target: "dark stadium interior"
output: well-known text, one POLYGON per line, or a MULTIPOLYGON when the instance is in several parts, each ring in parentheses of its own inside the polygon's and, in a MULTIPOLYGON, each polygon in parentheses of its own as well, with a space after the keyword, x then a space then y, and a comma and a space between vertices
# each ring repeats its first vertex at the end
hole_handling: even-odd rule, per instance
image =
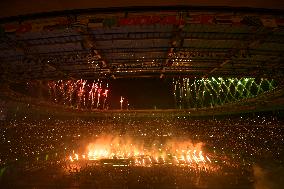
POLYGON ((217 189, 221 188, 270 189, 283 189, 284 163, 284 67, 283 63, 284 43, 284 4, 280 1, 197 1, 183 2, 176 0, 151 2, 147 0, 138 2, 125 0, 112 2, 102 1, 33 1, 5 1, 0 2, 0 188, 172 188, 217 189))

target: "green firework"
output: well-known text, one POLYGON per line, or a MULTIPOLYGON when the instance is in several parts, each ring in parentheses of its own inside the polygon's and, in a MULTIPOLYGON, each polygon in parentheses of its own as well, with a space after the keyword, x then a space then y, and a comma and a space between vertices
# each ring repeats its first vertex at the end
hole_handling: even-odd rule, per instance
POLYGON ((252 98, 264 92, 269 91, 275 88, 276 84, 275 80, 250 78, 222 78, 220 77, 216 78, 213 77, 209 78, 195 79, 185 78, 173 79, 174 91, 174 95, 177 107, 178 108, 195 108, 210 107, 240 100, 246 98, 252 98))

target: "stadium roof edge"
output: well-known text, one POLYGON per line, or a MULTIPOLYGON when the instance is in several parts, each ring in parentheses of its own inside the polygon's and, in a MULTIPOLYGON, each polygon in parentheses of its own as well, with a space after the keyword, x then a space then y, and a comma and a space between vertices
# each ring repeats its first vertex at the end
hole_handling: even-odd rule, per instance
POLYGON ((99 8, 77 9, 59 11, 55 11, 39 13, 35 13, 15 16, 8 17, 4 17, 0 18, 0 23, 29 20, 34 19, 50 17, 69 15, 76 14, 100 13, 104 13, 125 12, 139 12, 162 11, 206 11, 225 12, 229 12, 252 13, 266 14, 277 15, 283 15, 284 10, 280 9, 257 8, 245 7, 240 7, 218 6, 189 6, 187 5, 183 6, 180 5, 176 6, 141 6, 121 7, 99 8))

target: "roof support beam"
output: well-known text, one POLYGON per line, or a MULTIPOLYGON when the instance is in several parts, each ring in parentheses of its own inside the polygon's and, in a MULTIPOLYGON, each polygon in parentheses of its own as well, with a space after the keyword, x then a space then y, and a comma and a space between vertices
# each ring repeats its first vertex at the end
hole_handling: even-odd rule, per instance
POLYGON ((103 56, 101 51, 97 49, 96 42, 96 38, 95 40, 94 33, 93 35, 89 28, 83 28, 82 26, 81 30, 81 34, 82 34, 84 39, 82 43, 83 47, 86 49, 91 51, 90 54, 90 59, 87 61, 99 61, 102 65, 102 67, 106 67, 108 66, 107 62, 103 56))
MULTIPOLYGON (((21 66, 26 66, 29 68, 24 68, 24 71, 22 76, 21 77, 20 75, 21 79, 26 79, 24 78, 32 74, 30 71, 32 66, 36 66, 41 65, 43 73, 46 66, 57 72, 57 74, 62 76, 62 75, 66 76, 67 74, 63 72, 53 65, 50 64, 49 61, 43 59, 37 55, 34 55, 30 54, 29 46, 25 43, 22 41, 16 41, 9 38, 9 36, 6 36, 3 38, 5 43, 17 52, 23 54, 23 58, 22 58, 21 62, 23 65, 21 66)), ((4 74, 6 74, 8 73, 8 69, 4 69, 6 70, 4 74)))
POLYGON ((174 25, 174 30, 173 30, 171 39, 169 43, 170 45, 170 47, 166 55, 166 59, 163 67, 161 71, 161 75, 160 77, 161 79, 164 75, 165 71, 165 67, 171 66, 172 62, 172 58, 174 54, 175 48, 182 48, 183 46, 184 38, 182 36, 182 32, 184 27, 184 23, 181 22, 182 18, 182 14, 179 14, 179 18, 180 22, 179 25, 175 26, 174 25))
POLYGON ((244 42, 240 42, 239 47, 235 49, 232 49, 227 55, 228 58, 227 58, 218 66, 212 69, 205 75, 202 77, 207 77, 214 72, 223 67, 227 64, 231 62, 233 57, 238 55, 244 52, 246 54, 249 49, 258 47, 260 45, 265 42, 265 38, 269 36, 269 35, 274 32, 271 30, 264 30, 263 28, 259 28, 258 32, 253 36, 249 39, 244 42))

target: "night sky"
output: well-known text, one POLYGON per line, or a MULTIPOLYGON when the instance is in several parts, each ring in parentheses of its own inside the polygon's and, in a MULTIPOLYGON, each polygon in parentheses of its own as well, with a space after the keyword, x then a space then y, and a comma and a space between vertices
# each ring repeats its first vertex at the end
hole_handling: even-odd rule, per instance
POLYGON ((156 106, 157 109, 174 108, 175 106, 174 102, 173 89, 171 85, 172 79, 146 78, 127 78, 121 79, 111 80, 110 83, 111 94, 110 95, 111 109, 116 109, 120 108, 120 97, 123 96, 130 104, 129 109, 152 109, 156 106))

